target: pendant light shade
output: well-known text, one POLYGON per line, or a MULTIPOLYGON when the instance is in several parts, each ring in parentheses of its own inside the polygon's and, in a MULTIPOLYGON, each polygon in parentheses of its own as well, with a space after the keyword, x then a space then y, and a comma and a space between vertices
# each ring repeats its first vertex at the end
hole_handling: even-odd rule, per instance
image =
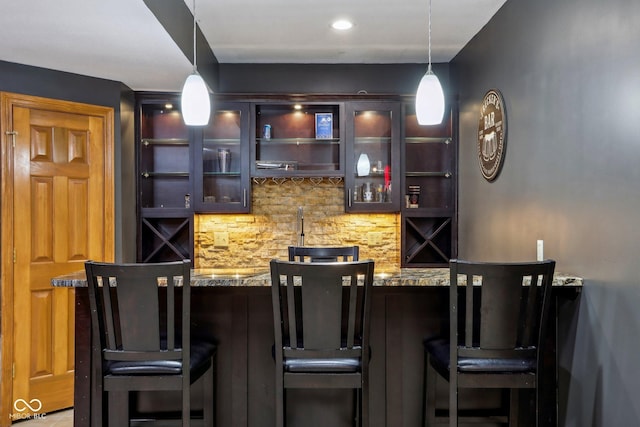
POLYGON ((183 119, 186 125, 195 126, 203 126, 208 124, 211 109, 210 102, 209 92, 203 79, 196 71, 187 77, 182 90, 181 103, 181 108, 183 119))
POLYGON ((193 72, 187 77, 182 90, 181 103, 181 107, 183 119, 186 125, 191 126, 204 126, 208 124, 211 110, 209 91, 206 84, 203 79, 197 71, 196 27, 196 17, 195 0, 193 0, 193 72))
POLYGON ((417 91, 415 101, 415 107, 418 124, 423 125, 436 125, 441 123, 444 115, 445 103, 443 90, 438 78, 432 71, 431 60, 431 0, 429 0, 428 23, 428 59, 429 61, 427 70, 420 82, 417 91))
POLYGON ((418 123, 421 125, 435 125, 441 123, 444 115, 445 103, 443 90, 438 78, 429 68, 426 73, 422 78, 418 86, 415 103, 415 107, 418 123))

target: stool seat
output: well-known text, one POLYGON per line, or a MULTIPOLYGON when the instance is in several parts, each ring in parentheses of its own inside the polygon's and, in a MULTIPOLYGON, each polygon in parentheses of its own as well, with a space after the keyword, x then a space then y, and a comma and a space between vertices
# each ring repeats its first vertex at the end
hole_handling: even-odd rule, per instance
MULTIPOLYGON (((178 375, 182 373, 182 360, 143 360, 141 361, 106 361, 104 369, 105 375, 178 375)), ((216 352, 216 345, 208 341, 200 341, 191 343, 190 365, 190 369, 198 377, 210 366, 211 358, 216 352)))
POLYGON ((344 358, 340 359, 284 359, 284 369, 288 372, 314 372, 321 373, 356 372, 360 371, 362 365, 360 360, 355 358, 344 358))

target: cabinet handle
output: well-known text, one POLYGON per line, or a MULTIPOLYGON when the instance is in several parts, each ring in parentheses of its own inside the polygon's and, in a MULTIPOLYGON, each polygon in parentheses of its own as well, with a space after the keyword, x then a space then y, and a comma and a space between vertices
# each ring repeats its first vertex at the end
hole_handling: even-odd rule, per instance
POLYGON ((247 207, 247 189, 245 188, 243 188, 243 206, 246 207, 247 207))
POLYGON ((352 207, 351 189, 352 188, 349 188, 348 191, 348 206, 351 207, 352 207))

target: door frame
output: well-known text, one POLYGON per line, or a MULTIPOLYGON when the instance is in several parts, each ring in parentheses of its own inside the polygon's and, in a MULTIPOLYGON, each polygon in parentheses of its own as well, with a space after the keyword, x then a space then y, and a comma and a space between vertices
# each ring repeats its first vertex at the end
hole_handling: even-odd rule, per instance
POLYGON ((104 255, 113 257, 114 253, 115 230, 114 157, 114 109, 108 107, 6 92, 0 92, 0 241, 0 340, 0 414, 4 414, 0 419, 0 427, 7 427, 12 424, 8 415, 12 413, 13 383, 14 336, 13 329, 14 313, 13 307, 14 303, 13 289, 14 271, 13 199, 14 195, 13 182, 13 161, 15 136, 7 133, 12 131, 13 116, 12 111, 13 106, 42 109, 70 113, 98 116, 104 118, 104 184, 105 211, 104 218, 104 236, 112 236, 104 239, 104 255))

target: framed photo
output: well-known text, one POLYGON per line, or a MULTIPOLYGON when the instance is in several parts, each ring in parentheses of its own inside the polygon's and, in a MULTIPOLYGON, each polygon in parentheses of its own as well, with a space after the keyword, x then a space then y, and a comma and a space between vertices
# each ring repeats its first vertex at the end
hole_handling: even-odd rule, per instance
POLYGON ((333 139, 333 113, 315 113, 315 129, 316 139, 333 139))

